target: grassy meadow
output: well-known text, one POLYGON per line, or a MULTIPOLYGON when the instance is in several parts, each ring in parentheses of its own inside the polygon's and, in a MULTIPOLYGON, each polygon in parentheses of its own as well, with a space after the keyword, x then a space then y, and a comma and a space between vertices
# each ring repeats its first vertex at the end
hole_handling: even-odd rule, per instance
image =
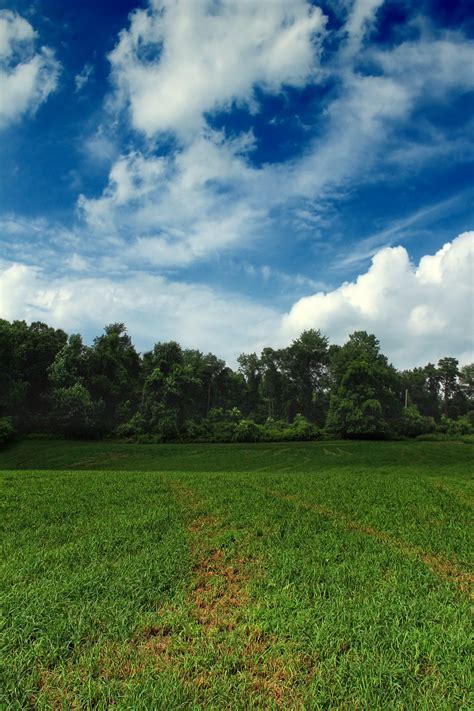
POLYGON ((459 442, 327 442, 225 445, 138 445, 115 443, 24 440, 0 452, 2 554, 0 708, 247 709, 472 709, 470 640, 471 630, 473 446, 459 442))

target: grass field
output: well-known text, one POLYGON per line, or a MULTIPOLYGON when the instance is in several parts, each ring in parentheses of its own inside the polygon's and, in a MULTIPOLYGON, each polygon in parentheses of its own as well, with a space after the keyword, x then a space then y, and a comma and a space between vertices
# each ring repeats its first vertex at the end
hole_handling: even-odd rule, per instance
POLYGON ((0 452, 2 552, 1 708, 23 708, 224 709, 281 708, 336 709, 471 709, 474 701, 469 695, 471 667, 472 481, 474 447, 465 443, 327 442, 262 445, 139 445, 28 440, 0 452))

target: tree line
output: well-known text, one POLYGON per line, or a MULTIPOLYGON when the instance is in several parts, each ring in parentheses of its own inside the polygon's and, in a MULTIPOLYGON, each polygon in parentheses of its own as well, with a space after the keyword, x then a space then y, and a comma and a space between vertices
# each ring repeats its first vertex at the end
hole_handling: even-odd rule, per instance
POLYGON ((138 353, 123 323, 109 324, 90 346, 85 344, 80 334, 69 335, 44 323, 0 320, 0 443, 15 434, 40 433, 88 438, 112 436, 146 442, 189 441, 258 441, 312 439, 324 434, 346 438, 378 438, 425 435, 430 433, 465 434, 474 433, 474 363, 460 368, 456 358, 444 357, 437 363, 402 371, 395 369, 381 352, 377 337, 362 331, 354 332, 342 346, 332 344, 317 330, 306 330, 285 349, 264 348, 261 353, 240 354, 236 371, 213 354, 182 348, 176 341, 158 342, 149 352, 138 353))

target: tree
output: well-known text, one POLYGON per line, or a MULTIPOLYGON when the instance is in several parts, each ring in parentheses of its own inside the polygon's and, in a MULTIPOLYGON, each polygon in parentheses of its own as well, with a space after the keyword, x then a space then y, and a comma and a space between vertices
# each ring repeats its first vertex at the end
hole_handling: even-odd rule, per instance
POLYGON ((408 402, 416 407, 419 412, 422 416, 433 417, 439 420, 439 376, 434 365, 429 364, 426 366, 403 371, 400 375, 402 394, 408 391, 408 402))
POLYGON ((379 344, 375 336, 362 332, 354 332, 344 346, 333 352, 331 366, 333 385, 329 411, 326 425, 328 430, 340 436, 356 437, 381 436, 388 434, 401 414, 400 383, 395 370, 387 361, 386 357, 380 353, 379 344))
POLYGON ((183 362, 191 368, 194 374, 195 378, 201 385, 198 393, 196 390, 196 400, 194 403, 194 414, 206 417, 212 407, 217 406, 220 398, 220 387, 222 376, 226 368, 225 362, 211 353, 204 355, 199 351, 195 350, 185 350, 183 353, 183 362))
POLYGON ((143 385, 141 401, 141 412, 148 426, 149 431, 167 440, 178 436, 183 429, 186 420, 192 416, 194 406, 202 389, 202 382, 196 373, 196 351, 193 355, 193 360, 188 353, 187 363, 184 351, 176 342, 157 343, 152 351, 145 354, 144 359, 145 377, 143 385))
POLYGON ((41 322, 34 322, 29 326, 23 321, 15 321, 11 323, 0 321, 0 411, 13 417, 19 429, 27 431, 44 429, 48 414, 50 385, 48 371, 57 354, 66 342, 67 336, 62 330, 52 328, 41 322))
POLYGON ((311 329, 303 332, 282 354, 283 369, 287 379, 292 400, 289 409, 288 416, 291 420, 296 413, 300 413, 309 419, 320 424, 324 423, 328 402, 328 368, 329 362, 328 339, 322 335, 320 331, 311 329))
POLYGON ((281 370, 281 352, 270 348, 264 348, 260 357, 260 368, 261 376, 260 385, 261 397, 263 401, 267 406, 267 416, 270 418, 280 417, 283 409, 284 376, 281 370))
POLYGON ((49 378, 53 387, 69 387, 77 383, 85 384, 88 378, 90 366, 90 359, 91 349, 84 345, 81 335, 77 334, 72 334, 61 350, 57 353, 53 362, 48 370, 49 378))
POLYGON ((102 400, 104 404, 104 426, 107 431, 113 430, 117 425, 130 417, 136 406, 139 392, 140 359, 123 323, 115 323, 105 327, 104 334, 94 340, 90 355, 89 389, 94 400, 102 400))
POLYGON ((466 411, 470 411, 474 410, 474 363, 470 363, 462 367, 459 372, 459 388, 466 402, 466 411))
POLYGON ((239 369, 245 380, 246 388, 246 392, 244 408, 246 414, 255 419, 259 417, 260 403, 260 386, 262 378, 260 358, 254 353, 249 354, 242 354, 238 357, 239 369))
POLYGON ((53 402, 53 409, 52 420, 56 430, 68 436, 79 437, 94 437, 103 433, 100 424, 102 412, 102 403, 97 403, 93 401, 88 390, 79 382, 67 387, 61 387, 54 390, 52 398, 53 402))
POLYGON ((446 357, 439 360, 437 370, 443 396, 443 408, 445 416, 449 417, 452 415, 450 405, 458 391, 458 385, 457 380, 459 373, 458 367, 459 363, 457 359, 450 357, 446 357))
MULTIPOLYGON (((15 415, 18 413, 26 392, 27 384, 24 379, 23 375, 17 355, 17 348, 18 340, 15 330, 15 324, 10 324, 7 320, 0 319, 0 418, 9 415, 15 415)), ((24 329, 26 329, 26 324, 22 322, 24 329)))

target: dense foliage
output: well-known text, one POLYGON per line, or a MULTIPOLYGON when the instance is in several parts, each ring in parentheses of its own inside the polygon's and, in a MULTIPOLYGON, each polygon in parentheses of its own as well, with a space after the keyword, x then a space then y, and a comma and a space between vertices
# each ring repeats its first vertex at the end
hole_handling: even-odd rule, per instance
POLYGON ((0 320, 0 444, 12 437, 15 430, 21 433, 39 432, 84 438, 114 436, 146 442, 175 441, 266 441, 315 439, 324 432, 338 437, 357 438, 439 434, 460 435, 473 433, 474 413, 474 363, 460 368, 456 358, 444 357, 438 363, 398 372, 381 352, 376 337, 365 332, 354 332, 343 346, 331 345, 319 331, 307 330, 286 349, 264 348, 261 354, 241 354, 236 372, 214 355, 183 348, 176 342, 157 343, 149 353, 138 354, 123 323, 110 324, 88 347, 79 334, 69 335, 44 323, 0 320))

